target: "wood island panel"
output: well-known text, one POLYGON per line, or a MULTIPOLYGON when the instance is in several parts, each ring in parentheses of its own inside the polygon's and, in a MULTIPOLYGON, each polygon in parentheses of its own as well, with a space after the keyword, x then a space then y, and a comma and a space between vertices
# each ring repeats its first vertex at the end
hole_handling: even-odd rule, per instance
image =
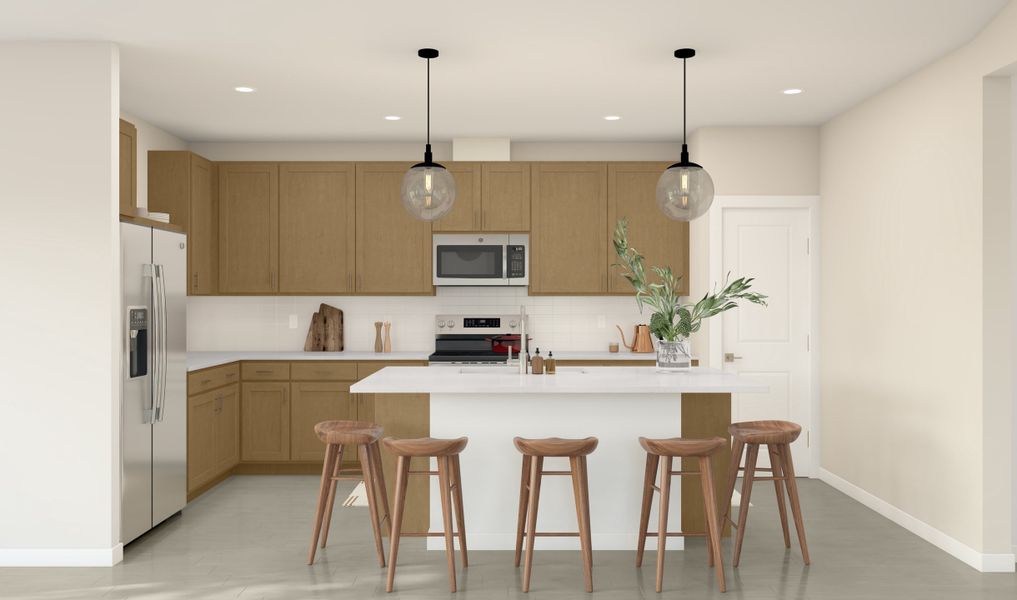
MULTIPOLYGON (((722 437, 728 441, 728 445, 724 447, 712 457, 712 465, 715 493, 718 499, 725 498, 724 489, 731 458, 730 437, 727 429, 731 422, 731 393, 684 393, 681 399, 681 437, 686 438, 702 438, 722 437)), ((704 505, 701 486, 697 476, 686 477, 681 488, 681 505, 682 509, 681 530, 686 533, 705 533, 704 505)), ((686 471, 699 472, 698 459, 682 460, 681 470, 686 471)), ((722 526, 722 536, 730 536, 730 524, 725 522, 722 526)), ((722 515, 725 511, 721 510, 718 514, 722 515)))

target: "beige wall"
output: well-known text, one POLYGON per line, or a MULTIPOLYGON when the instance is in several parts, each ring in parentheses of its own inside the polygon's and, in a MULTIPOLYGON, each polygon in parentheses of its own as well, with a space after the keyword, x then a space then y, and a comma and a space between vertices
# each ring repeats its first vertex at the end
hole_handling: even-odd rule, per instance
POLYGON ((1006 196, 983 184, 983 172, 993 161, 983 161, 984 76, 1017 60, 1017 6, 1011 4, 971 43, 825 124, 821 135, 822 255, 821 322, 822 468, 907 513, 975 551, 987 554, 1010 553, 1011 397, 1009 379, 1012 341, 993 338, 993 330, 1008 330, 1012 303, 993 277, 1009 277, 1008 252, 991 255, 1009 246, 1010 227, 993 225, 998 218, 1009 222, 1006 196))
MULTIPOLYGON (((693 132, 689 138, 691 161, 701 164, 710 174, 715 184, 716 196, 787 196, 819 194, 819 152, 820 144, 818 127, 704 127, 693 132)), ((713 287, 709 274, 709 218, 702 218, 690 223, 690 296, 699 298, 713 287)), ((710 323, 708 320, 692 339, 696 354, 708 359, 710 355, 710 323)))

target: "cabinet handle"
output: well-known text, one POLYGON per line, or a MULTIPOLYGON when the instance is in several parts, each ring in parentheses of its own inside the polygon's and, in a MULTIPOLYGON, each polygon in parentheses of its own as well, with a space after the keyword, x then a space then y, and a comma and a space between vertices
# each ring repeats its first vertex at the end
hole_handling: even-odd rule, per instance
POLYGON ((265 375, 272 374, 272 371, 270 370, 256 370, 255 373, 265 375))
POLYGON ((236 373, 234 372, 229 372, 231 373, 227 373, 226 376, 228 378, 232 378, 236 377, 236 373))
POLYGON ((479 229, 482 228, 482 221, 481 212, 479 206, 475 211, 474 226, 479 229))
POLYGON ((356 287, 357 291, 361 291, 363 287, 362 279, 362 275, 361 274, 357 274, 356 279, 357 283, 356 287))
POLYGON ((202 385, 206 385, 212 382, 212 379, 203 379, 201 382, 202 385))

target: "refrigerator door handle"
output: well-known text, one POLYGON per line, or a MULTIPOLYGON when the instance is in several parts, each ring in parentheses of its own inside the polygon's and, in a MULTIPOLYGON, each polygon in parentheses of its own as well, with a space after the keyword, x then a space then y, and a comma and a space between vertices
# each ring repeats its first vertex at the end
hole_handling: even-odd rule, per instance
POLYGON ((167 359, 166 300, 164 270, 163 265, 157 264, 154 268, 155 277, 154 281, 155 285, 154 294, 156 301, 155 311, 156 315, 157 345, 156 359, 158 366, 155 384, 155 394, 156 398, 153 422, 162 421, 165 407, 167 376, 167 359))
POLYGON ((151 342, 152 351, 147 358, 149 362, 152 385, 149 393, 145 395, 147 401, 143 408, 144 423, 151 424, 155 422, 155 413, 157 400, 160 363, 158 359, 159 345, 159 337, 157 308, 158 304, 156 289, 157 285, 156 264, 143 264, 143 274, 150 292, 150 305, 151 309, 149 323, 151 334, 151 342))

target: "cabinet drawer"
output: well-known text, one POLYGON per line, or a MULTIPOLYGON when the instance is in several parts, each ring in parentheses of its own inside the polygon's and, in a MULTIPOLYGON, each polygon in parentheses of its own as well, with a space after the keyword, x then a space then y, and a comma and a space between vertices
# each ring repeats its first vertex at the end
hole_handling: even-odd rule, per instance
POLYGON ((352 381, 357 379, 357 363, 332 361, 326 362, 309 362, 291 362, 291 379, 295 381, 352 381))
POLYGON ((230 364, 196 371, 188 374, 188 395, 192 395, 202 393, 209 390, 227 385, 237 383, 239 379, 239 368, 237 363, 230 364))
POLYGON ((285 362, 242 362, 241 374, 244 381, 280 381, 289 379, 289 363, 285 362))

